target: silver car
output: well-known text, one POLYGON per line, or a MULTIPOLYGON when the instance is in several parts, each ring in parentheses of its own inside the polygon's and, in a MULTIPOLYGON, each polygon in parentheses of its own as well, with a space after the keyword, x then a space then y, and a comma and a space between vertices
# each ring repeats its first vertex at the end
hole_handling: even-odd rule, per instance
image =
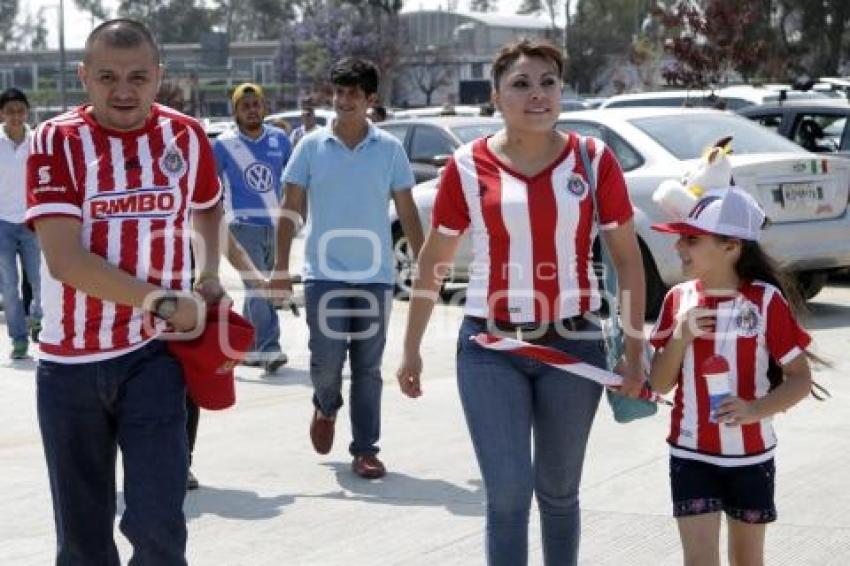
MULTIPOLYGON (((635 212, 634 222, 642 250, 647 280, 647 309, 649 314, 656 313, 667 288, 683 279, 679 259, 674 249, 675 238, 650 230, 650 224, 668 219, 650 197, 662 180, 679 177, 696 166, 703 151, 723 136, 733 135, 731 162, 735 183, 750 192, 763 207, 770 221, 761 239, 767 251, 787 269, 796 273, 808 298, 813 297, 825 284, 827 271, 850 266, 850 215, 848 211, 848 188, 850 184, 850 162, 844 159, 812 154, 778 135, 740 116, 708 109, 630 108, 570 112, 561 115, 557 127, 600 138, 613 150, 622 166, 635 212)), ((435 180, 417 185, 413 191, 423 226, 428 227, 437 186, 435 180)), ((400 284, 406 281, 410 260, 395 214, 391 211, 396 237, 395 245, 400 284)), ((465 238, 456 257, 452 277, 460 282, 466 279, 472 258, 469 239, 465 238)))

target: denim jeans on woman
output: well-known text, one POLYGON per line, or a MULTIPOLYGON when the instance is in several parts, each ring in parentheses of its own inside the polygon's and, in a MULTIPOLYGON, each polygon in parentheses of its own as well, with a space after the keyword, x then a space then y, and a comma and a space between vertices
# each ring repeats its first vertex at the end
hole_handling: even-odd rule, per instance
MULTIPOLYGON (((485 330, 480 322, 465 318, 460 330, 457 361, 457 371, 460 396, 484 484, 486 499, 486 546, 487 564, 491 566, 519 566, 527 564, 529 515, 532 495, 536 495, 540 514, 544 563, 548 566, 577 564, 580 534, 579 489, 586 444, 602 391, 601 386, 589 380, 568 374, 539 362, 509 353, 484 349, 471 341, 470 337, 485 330)), ((604 366, 603 345, 591 326, 582 332, 595 337, 588 340, 570 339, 570 334, 546 344, 598 366, 604 366)))
POLYGON ((19 278, 17 257, 20 257, 32 289, 33 296, 29 315, 36 320, 40 320, 42 316, 40 298, 40 250, 36 236, 25 224, 12 223, 0 220, 0 294, 2 294, 8 334, 13 343, 27 341, 28 333, 25 311, 19 288, 19 278))
MULTIPOLYGON (((251 322, 255 329, 255 343, 252 351, 259 356, 279 353, 281 350, 279 321, 277 313, 274 307, 266 298, 251 296, 250 289, 246 287, 247 293, 243 308, 243 316, 251 322)), ((231 233, 245 250, 258 270, 267 276, 273 268, 275 257, 275 240, 276 236, 274 227, 247 223, 231 223, 230 228, 231 233)))
POLYGON ((381 366, 392 299, 392 285, 378 283, 358 284, 325 280, 307 280, 304 285, 306 318, 309 330, 310 372, 314 390, 313 404, 325 415, 334 416, 343 404, 341 392, 343 367, 348 353, 351 368, 350 415, 353 440, 348 449, 352 455, 376 454, 380 449, 376 446, 380 436, 380 420, 382 385, 381 366))
POLYGON ((119 446, 123 459, 124 478, 123 493, 126 506, 119 527, 134 548, 130 566, 184 566, 187 535, 183 506, 188 471, 185 390, 181 366, 167 351, 164 343, 155 340, 135 351, 109 360, 82 364, 63 364, 40 360, 37 371, 37 407, 53 502, 57 541, 57 566, 118 566, 119 558, 113 535, 113 527, 116 511, 116 458, 119 446))

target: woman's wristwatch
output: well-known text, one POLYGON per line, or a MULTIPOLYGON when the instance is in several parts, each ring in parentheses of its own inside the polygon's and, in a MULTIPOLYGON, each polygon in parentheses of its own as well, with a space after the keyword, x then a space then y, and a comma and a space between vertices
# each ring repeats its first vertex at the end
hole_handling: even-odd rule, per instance
POLYGON ((169 292, 165 292, 153 302, 151 311, 153 315, 160 319, 167 321, 177 312, 179 304, 178 297, 174 294, 169 292))

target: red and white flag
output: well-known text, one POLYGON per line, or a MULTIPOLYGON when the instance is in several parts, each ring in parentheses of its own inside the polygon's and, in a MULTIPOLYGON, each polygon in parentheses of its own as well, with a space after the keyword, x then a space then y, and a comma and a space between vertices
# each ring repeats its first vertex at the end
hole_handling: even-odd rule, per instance
MULTIPOLYGON (((536 345, 523 341, 505 337, 499 337, 486 333, 480 333, 471 338, 479 345, 488 349, 507 352, 536 360, 556 368, 591 380, 607 387, 619 387, 622 383, 623 377, 613 372, 599 368, 561 351, 547 346, 536 345)), ((646 387, 641 392, 641 398, 652 402, 668 405, 673 405, 657 393, 646 387)))

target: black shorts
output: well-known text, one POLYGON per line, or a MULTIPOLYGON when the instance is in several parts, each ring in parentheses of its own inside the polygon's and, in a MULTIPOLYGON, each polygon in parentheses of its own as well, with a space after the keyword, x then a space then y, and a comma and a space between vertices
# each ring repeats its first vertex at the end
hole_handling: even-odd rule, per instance
POLYGON ((775 486, 775 465, 773 459, 760 463, 746 466, 726 467, 694 460, 670 456, 670 475, 674 517, 683 517, 723 511, 730 517, 746 523, 757 524, 773 522, 777 516, 774 500, 775 486))

